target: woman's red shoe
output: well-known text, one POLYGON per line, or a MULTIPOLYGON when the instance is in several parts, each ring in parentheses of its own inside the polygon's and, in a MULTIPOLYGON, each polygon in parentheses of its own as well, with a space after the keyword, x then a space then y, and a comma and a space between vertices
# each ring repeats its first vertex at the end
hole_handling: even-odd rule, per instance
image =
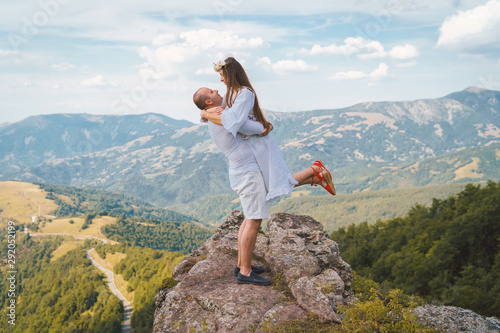
POLYGON ((320 181, 325 180, 327 184, 324 188, 332 195, 336 195, 336 191, 333 183, 331 174, 328 170, 320 160, 316 160, 313 164, 319 168, 319 172, 315 172, 317 171, 312 167, 314 174, 320 181))

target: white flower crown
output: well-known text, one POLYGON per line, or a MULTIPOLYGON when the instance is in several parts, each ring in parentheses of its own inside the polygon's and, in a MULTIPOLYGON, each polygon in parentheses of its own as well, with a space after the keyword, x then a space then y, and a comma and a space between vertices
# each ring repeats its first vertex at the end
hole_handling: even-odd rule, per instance
POLYGON ((225 67, 227 65, 225 61, 223 60, 216 63, 213 63, 213 67, 214 71, 218 72, 219 71, 225 67))
POLYGON ((235 62, 235 60, 230 58, 226 60, 228 61, 223 60, 216 63, 213 63, 213 67, 214 71, 218 72, 222 69, 226 67, 228 65, 234 62, 235 62))

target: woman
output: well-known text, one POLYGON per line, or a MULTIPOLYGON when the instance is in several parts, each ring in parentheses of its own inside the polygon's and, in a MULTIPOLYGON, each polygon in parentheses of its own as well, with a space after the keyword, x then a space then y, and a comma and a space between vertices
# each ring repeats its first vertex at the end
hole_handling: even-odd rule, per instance
MULTIPOLYGON (((311 167, 291 175, 278 147, 272 138, 267 135, 273 127, 265 118, 258 104, 258 100, 243 68, 235 59, 231 57, 215 65, 214 69, 220 73, 222 82, 227 85, 227 93, 223 104, 220 96, 216 91, 206 88, 199 89, 193 97, 193 101, 201 110, 201 118, 209 120, 209 130, 213 139, 229 159, 235 154, 241 156, 237 161, 248 159, 249 164, 232 170, 250 168, 250 164, 255 165, 256 169, 246 171, 232 188, 239 194, 245 217, 238 234, 238 261, 233 273, 237 276, 237 282, 241 284, 270 285, 272 280, 257 275, 265 271, 262 266, 251 266, 251 260, 262 219, 267 218, 269 213, 267 202, 285 194, 290 194, 295 186, 306 184, 320 184, 334 196, 335 192, 329 171, 324 166, 320 161, 316 161, 311 167), (262 135, 252 135, 243 140, 241 134, 243 126, 251 118, 262 125, 262 135), (223 106, 206 110, 207 103, 218 103, 223 106), (233 141, 230 148, 226 143, 233 141), (250 151, 243 148, 249 145, 250 151), (218 125, 224 126, 222 130, 218 125)), ((261 132, 257 130, 254 134, 261 132)))
POLYGON ((320 185, 332 195, 336 194, 330 173, 325 167, 321 161, 315 161, 311 167, 295 173, 291 175, 280 151, 274 140, 267 134, 272 130, 272 126, 266 119, 259 105, 257 97, 251 84, 241 64, 232 57, 213 65, 215 70, 220 73, 221 81, 228 87, 222 106, 202 111, 202 117, 214 122, 220 122, 225 129, 235 137, 243 124, 249 119, 259 122, 263 127, 263 133, 259 136, 251 136, 246 139, 257 160, 263 176, 267 191, 266 200, 271 201, 283 195, 289 195, 294 187, 306 184, 320 185))

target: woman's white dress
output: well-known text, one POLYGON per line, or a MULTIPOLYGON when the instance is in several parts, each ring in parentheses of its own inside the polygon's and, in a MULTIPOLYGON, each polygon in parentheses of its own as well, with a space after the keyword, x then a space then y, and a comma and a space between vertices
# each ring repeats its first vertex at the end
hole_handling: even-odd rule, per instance
MULTIPOLYGON (((283 195, 290 195, 293 189, 298 183, 292 176, 287 166, 279 148, 273 138, 269 135, 261 137, 253 135, 245 138, 254 155, 261 170, 267 190, 266 200, 269 202, 283 195)), ((245 122, 249 119, 253 119, 253 108, 255 100, 255 94, 249 88, 243 88, 236 97, 230 108, 226 107, 221 116, 221 122, 224 128, 234 136, 236 136, 245 122)))

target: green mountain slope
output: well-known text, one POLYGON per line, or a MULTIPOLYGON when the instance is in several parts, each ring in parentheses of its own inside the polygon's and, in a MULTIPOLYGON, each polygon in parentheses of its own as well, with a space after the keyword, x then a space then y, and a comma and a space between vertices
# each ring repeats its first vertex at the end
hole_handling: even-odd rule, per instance
POLYGON ((129 246, 138 246, 175 252, 190 253, 200 246, 207 238, 211 236, 212 232, 192 217, 166 209, 156 207, 135 198, 121 194, 100 190, 38 184, 44 191, 48 192, 47 198, 54 200, 59 207, 54 213, 59 217, 69 217, 84 214, 87 220, 91 223, 96 216, 112 216, 117 217, 116 223, 105 225, 100 229, 107 238, 129 246))
POLYGON ((311 216, 322 223, 325 229, 331 231, 352 224, 359 224, 363 222, 373 223, 378 220, 383 220, 396 217, 401 217, 407 214, 408 210, 416 204, 427 205, 432 203, 433 198, 444 199, 451 195, 459 192, 465 187, 466 183, 459 183, 457 184, 450 184, 411 188, 387 190, 381 190, 347 194, 338 194, 334 197, 329 195, 315 196, 303 196, 293 197, 283 201, 271 208, 271 212, 285 212, 311 216))
POLYGON ((149 113, 140 115, 125 115, 121 116, 109 115, 69 114, 58 114, 33 116, 18 122, 0 127, 0 172, 0 178, 8 177, 27 167, 35 166, 45 161, 89 154, 111 148, 124 145, 132 141, 149 136, 157 132, 173 134, 179 129, 193 124, 184 120, 176 120, 160 114, 149 113))
MULTIPOLYGON (((15 300, 15 325, 9 324, 5 315, 0 322, 0 331, 7 332, 38 333, 51 332, 121 332, 121 324, 123 317, 123 307, 119 299, 110 292, 107 287, 102 275, 93 267, 85 256, 84 250, 80 248, 71 251, 58 260, 50 262, 51 252, 55 250, 61 242, 61 238, 54 240, 33 240, 18 231, 16 274, 15 297, 8 297, 8 292, 2 292, 0 296, 0 312, 6 313, 11 300, 15 300)), ((5 291, 10 289, 9 273, 2 269, 0 273, 0 290, 5 291)), ((0 251, 4 259, 7 251, 0 251)))
POLYGON ((60 217, 89 213, 105 212, 111 215, 116 216, 123 214, 128 217, 132 217, 145 220, 187 222, 199 222, 191 216, 178 213, 168 209, 158 208, 148 203, 128 195, 97 189, 81 188, 44 184, 38 183, 37 185, 43 190, 49 193, 47 196, 49 199, 54 200, 59 207, 55 210, 54 214, 60 217))
POLYGON ((392 188, 401 188, 463 182, 494 180, 500 180, 500 143, 492 143, 486 146, 470 148, 439 156, 420 160, 414 163, 390 167, 370 167, 354 165, 347 171, 339 172, 337 180, 351 192, 392 188))
MULTIPOLYGON (((0 229, 6 229, 8 220, 21 209, 26 212, 27 202, 37 208, 30 207, 30 214, 39 214, 33 222, 15 222, 16 234, 16 245, 15 252, 17 320, 14 332, 61 332, 68 328, 72 331, 93 332, 120 332, 123 318, 123 305, 108 289, 104 275, 86 259, 85 250, 94 247, 101 256, 101 262, 107 262, 115 274, 115 282, 120 290, 133 298, 132 328, 136 332, 151 332, 154 310, 154 296, 164 280, 169 278, 174 267, 183 256, 199 247, 213 233, 189 216, 158 208, 128 196, 99 190, 14 182, 4 182, 2 188, 10 191, 3 193, 0 203, 0 229), (122 244, 100 245, 102 240, 112 243, 117 241, 122 244), (100 241, 75 239, 82 238, 99 237, 100 241), (22 233, 25 227, 29 227, 29 234, 22 233), (70 236, 54 236, 53 232, 70 236), (34 230, 37 235, 30 236, 34 230)), ((9 290, 8 271, 5 260, 0 265, 1 289, 9 290)), ((2 293, 0 300, 0 312, 5 313, 10 301, 7 293, 2 293)), ((7 259, 8 242, 1 242, 0 256, 7 259)), ((0 326, 0 331, 11 331, 11 327, 5 319, 0 326)))
POLYGON ((201 245, 206 239, 212 235, 212 231, 192 217, 166 209, 156 207, 127 195, 101 190, 39 184, 35 185, 27 183, 15 182, 2 182, 2 188, 9 191, 6 197, 0 196, 0 225, 16 216, 23 216, 23 223, 15 223, 24 229, 26 226, 30 232, 55 233, 67 234, 79 237, 92 237, 125 243, 124 244, 185 253, 189 253, 201 245), (28 205, 32 205, 34 209, 27 210, 28 205), (26 214, 30 215, 26 220, 26 214), (49 205, 52 210, 48 210, 49 205))
MULTIPOLYGON (((352 223, 370 222, 404 215, 415 203, 430 204, 433 197, 443 199, 452 194, 460 191, 467 182, 495 181, 500 180, 500 143, 493 143, 487 146, 471 148, 397 167, 384 167, 367 166, 353 163, 350 168, 332 171, 333 180, 337 189, 337 196, 332 197, 319 187, 313 188, 306 186, 296 188, 291 198, 283 198, 271 208, 271 212, 284 212, 309 215, 322 222, 327 230, 333 230, 352 223)), ((184 204, 179 204, 169 207, 181 213, 188 214, 208 225, 218 225, 231 210, 241 209, 237 195, 233 192, 203 198, 184 204)))
MULTIPOLYGON (((54 124, 53 131, 48 125, 41 129, 33 119, 26 123, 9 125, 0 129, 2 148, 0 152, 0 166, 5 165, 0 178, 65 185, 100 188, 129 194, 159 206, 184 205, 216 195, 232 194, 228 182, 226 160, 214 145, 204 125, 182 124, 158 115, 149 114, 135 117, 95 117, 88 115, 62 115, 40 116, 38 122, 54 124), (76 150, 73 146, 79 144, 85 149, 76 150), (64 152, 67 147, 72 153, 64 152), (30 135, 30 130, 38 135, 30 135)), ((291 172, 308 167, 315 159, 320 159, 334 171, 339 193, 348 193, 368 189, 372 190, 437 184, 456 181, 457 176, 448 174, 442 169, 430 169, 426 174, 421 165, 414 171, 415 163, 467 149, 482 147, 499 142, 500 136, 500 92, 470 88, 440 98, 409 101, 368 102, 341 109, 283 113, 266 112, 267 116, 274 125, 273 136, 281 149, 291 172)), ((478 181, 496 178, 498 168, 485 167, 486 160, 467 160, 460 166, 478 171, 458 175, 459 181, 478 181)), ((448 168, 456 168, 452 162, 448 168)))
POLYGON ((121 245, 97 245, 96 250, 102 258, 117 252, 125 254, 124 258, 114 265, 113 270, 116 274, 121 274, 128 283, 128 289, 134 294, 133 298, 134 310, 131 320, 131 328, 136 333, 148 333, 152 331, 153 325, 155 306, 154 298, 159 288, 167 282, 172 280, 171 277, 173 270, 184 256, 179 253, 155 250, 147 248, 130 247, 121 245))
POLYGON ((357 226, 351 225, 333 232, 331 236, 339 245, 343 258, 360 274, 393 288, 401 288, 405 293, 420 295, 430 300, 434 299, 446 305, 453 305, 470 309, 484 315, 500 317, 500 183, 489 182, 484 188, 470 184, 461 192, 444 200, 434 200, 430 206, 417 205, 410 210, 407 216, 373 224, 363 223, 357 226))

